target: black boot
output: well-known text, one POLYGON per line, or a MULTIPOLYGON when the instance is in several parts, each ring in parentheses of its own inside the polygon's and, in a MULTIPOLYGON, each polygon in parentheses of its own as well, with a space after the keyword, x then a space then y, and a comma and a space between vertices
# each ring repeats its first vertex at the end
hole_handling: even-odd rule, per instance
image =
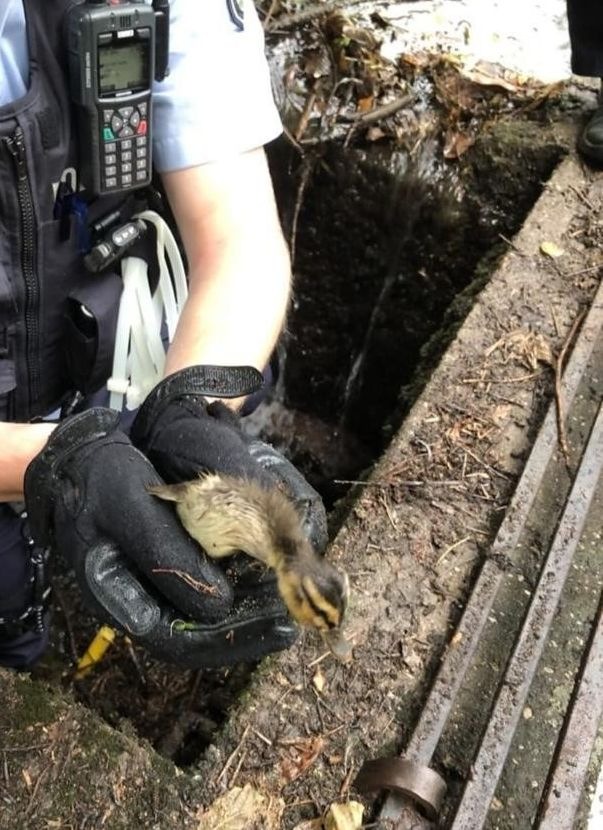
POLYGON ((599 99, 599 105, 592 116, 578 139, 578 148, 581 153, 588 161, 597 165, 603 166, 603 78, 602 80, 602 89, 599 99))

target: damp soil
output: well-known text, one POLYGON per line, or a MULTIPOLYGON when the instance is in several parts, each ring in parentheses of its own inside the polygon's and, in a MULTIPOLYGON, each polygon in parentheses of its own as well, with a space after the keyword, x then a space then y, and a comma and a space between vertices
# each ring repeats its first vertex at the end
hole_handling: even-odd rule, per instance
MULTIPOLYGON (((323 147, 314 165, 297 219, 294 300, 282 349, 281 375, 274 395, 254 418, 253 429, 283 448, 323 495, 331 514, 333 532, 354 504, 354 497, 345 498, 353 481, 367 475, 429 377, 432 370, 531 207, 555 165, 568 150, 571 130, 563 111, 555 110, 523 119, 504 119, 485 130, 460 163, 420 169, 396 149, 323 147)), ((84 680, 73 681, 73 666, 95 633, 96 625, 81 607, 76 587, 69 573, 56 573, 54 646, 36 672, 39 677, 61 684, 113 726, 131 724, 138 735, 149 740, 158 751, 184 767, 197 761, 246 687, 253 667, 194 672, 164 666, 120 638, 97 668, 84 680)), ((298 198, 299 162, 284 143, 275 143, 270 153, 284 226, 291 231, 291 216, 298 198)), ((436 532, 446 538, 445 525, 436 532)))
MULTIPOLYGON (((600 206, 603 195, 599 180, 581 169, 574 157, 562 162, 490 284, 485 286, 460 331, 370 477, 354 487, 348 517, 329 550, 330 559, 349 572, 351 589, 349 625, 355 639, 354 660, 348 667, 334 662, 311 634, 293 648, 271 659, 264 671, 258 672, 197 767, 203 801, 210 803, 234 785, 251 784, 283 807, 281 822, 265 826, 293 830, 301 821, 318 822, 329 804, 348 796, 365 801, 367 823, 375 820, 374 800, 355 791, 353 781, 363 760, 403 751, 414 729, 430 683, 446 650, 454 647, 454 630, 470 588, 488 552, 553 393, 553 374, 546 359, 559 352, 578 313, 590 303, 599 283, 600 206), (553 241, 565 251, 561 264, 542 254, 542 241, 553 241)), ((493 651, 493 661, 504 665, 502 642, 493 651)))

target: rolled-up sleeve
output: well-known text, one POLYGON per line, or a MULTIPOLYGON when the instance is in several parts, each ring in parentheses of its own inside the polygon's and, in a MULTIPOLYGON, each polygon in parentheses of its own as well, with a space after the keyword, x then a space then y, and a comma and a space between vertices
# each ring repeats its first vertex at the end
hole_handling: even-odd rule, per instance
POLYGON ((241 29, 231 14, 232 0, 171 0, 170 73, 164 81, 155 85, 153 99, 154 163, 160 173, 203 164, 256 148, 275 138, 282 130, 280 118, 273 98, 268 67, 264 52, 263 31, 252 0, 239 0, 243 10, 244 25, 241 29))

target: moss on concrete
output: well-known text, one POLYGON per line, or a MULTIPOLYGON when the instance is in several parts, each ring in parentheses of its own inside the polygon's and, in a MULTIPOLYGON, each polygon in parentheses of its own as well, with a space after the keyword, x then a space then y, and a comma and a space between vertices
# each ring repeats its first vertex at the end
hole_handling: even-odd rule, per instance
POLYGON ((4 705, 0 711, 0 757, 4 770, 0 816, 0 830, 13 830, 17 828, 102 826, 106 828, 175 828, 186 830, 197 826, 194 816, 197 807, 191 779, 159 756, 148 746, 112 729, 87 709, 64 698, 56 691, 24 676, 0 670, 0 688, 4 705))

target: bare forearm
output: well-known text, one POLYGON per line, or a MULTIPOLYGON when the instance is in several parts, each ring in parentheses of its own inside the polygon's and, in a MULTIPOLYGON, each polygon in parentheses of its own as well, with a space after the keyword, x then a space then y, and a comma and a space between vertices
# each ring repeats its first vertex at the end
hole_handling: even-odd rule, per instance
POLYGON ((44 423, 26 424, 0 423, 0 502, 23 500, 23 481, 26 468, 32 459, 41 451, 54 428, 53 424, 44 423))
POLYGON ((167 356, 166 375, 192 364, 239 365, 253 365, 261 371, 267 363, 284 323, 289 294, 289 260, 284 248, 269 253, 250 251, 244 262, 226 258, 211 274, 195 274, 191 280, 190 293, 173 342, 167 356))
POLYGON ((263 151, 258 150, 224 162, 167 174, 164 181, 185 246, 189 263, 189 297, 168 355, 166 374, 195 363, 227 365, 247 364, 262 369, 268 361, 284 322, 290 292, 290 269, 288 252, 281 233, 270 179, 263 151))

